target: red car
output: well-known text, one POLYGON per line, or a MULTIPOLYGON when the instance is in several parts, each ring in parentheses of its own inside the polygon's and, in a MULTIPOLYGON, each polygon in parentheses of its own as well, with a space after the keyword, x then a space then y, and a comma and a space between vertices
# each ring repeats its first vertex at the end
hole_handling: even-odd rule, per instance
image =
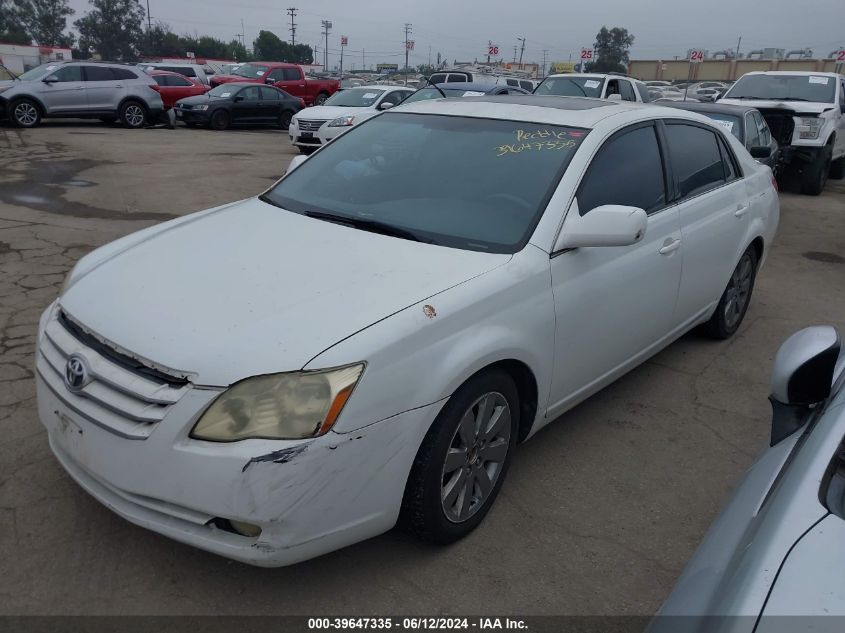
POLYGON ((259 62, 246 63, 241 66, 231 75, 214 74, 210 80, 212 87, 225 83, 238 82, 260 83, 272 85, 283 90, 293 96, 303 99, 306 105, 320 105, 341 88, 338 80, 322 80, 306 79, 301 67, 294 64, 275 62, 259 62))
POLYGON ((171 109, 177 101, 182 98, 201 95, 206 93, 210 87, 196 80, 191 79, 175 72, 156 70, 151 70, 147 72, 159 86, 158 90, 161 96, 165 109, 171 109))

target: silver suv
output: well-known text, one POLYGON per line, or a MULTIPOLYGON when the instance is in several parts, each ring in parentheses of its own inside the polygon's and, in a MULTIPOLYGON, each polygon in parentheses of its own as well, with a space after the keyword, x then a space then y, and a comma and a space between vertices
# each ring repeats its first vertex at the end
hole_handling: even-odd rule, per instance
POLYGON ((55 117, 98 118, 106 122, 121 121, 125 127, 138 128, 157 118, 164 111, 158 84, 138 67, 98 62, 56 62, 44 64, 26 72, 15 79, 0 82, 0 116, 4 113, 16 126, 28 128, 37 126, 41 119, 55 117))

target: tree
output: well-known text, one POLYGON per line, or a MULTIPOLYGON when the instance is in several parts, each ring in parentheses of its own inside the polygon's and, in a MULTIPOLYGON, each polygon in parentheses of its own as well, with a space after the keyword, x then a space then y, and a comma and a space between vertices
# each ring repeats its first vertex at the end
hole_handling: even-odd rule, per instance
POLYGON ((26 11, 27 0, 0 0, 0 41, 13 44, 30 45, 32 38, 27 32, 22 19, 22 13, 26 11))
POLYGON ((141 49, 143 55, 149 57, 185 57, 187 50, 183 41, 176 33, 172 32, 169 25, 158 20, 152 27, 144 37, 141 49))
POLYGON ((55 47, 56 46, 70 48, 73 43, 73 35, 64 33, 67 23, 67 17, 75 13, 66 0, 27 0, 21 3, 20 18, 27 32, 38 45, 55 47))
POLYGON ((92 8, 85 16, 74 23, 79 30, 79 50, 85 52, 96 51, 103 60, 127 61, 136 59, 145 37, 141 26, 145 15, 144 10, 136 0, 89 0, 92 8))
POLYGON ((314 63, 313 50, 308 44, 297 44, 290 48, 290 52, 288 58, 289 62, 300 64, 310 64, 314 63))
POLYGON ((270 31, 261 30, 253 43, 253 51, 256 59, 272 61, 284 61, 285 55, 285 44, 280 38, 270 31))
POLYGON ((586 67, 589 72, 627 72, 627 67, 629 60, 629 50, 634 41, 634 36, 629 34, 626 28, 614 27, 609 30, 604 25, 597 35, 595 44, 596 54, 596 61, 586 67))
POLYGON ((237 39, 233 39, 228 45, 228 53, 226 58, 241 62, 248 61, 250 60, 250 56, 245 46, 237 39))

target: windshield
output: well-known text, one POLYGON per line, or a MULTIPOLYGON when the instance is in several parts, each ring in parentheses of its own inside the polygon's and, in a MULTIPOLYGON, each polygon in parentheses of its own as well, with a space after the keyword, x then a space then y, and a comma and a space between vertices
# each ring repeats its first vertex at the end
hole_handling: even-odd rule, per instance
POLYGON ((384 92, 385 90, 364 88, 353 88, 337 92, 323 103, 327 106, 360 107, 368 107, 373 105, 384 92))
POLYGON ((231 96, 233 92, 237 91, 239 87, 232 86, 231 84, 222 84, 207 92, 206 95, 212 97, 227 98, 231 96))
POLYGON ((233 75, 244 77, 252 79, 263 76, 267 70, 267 66, 262 66, 250 64, 245 64, 232 71, 233 75))
POLYGON ((563 77, 550 77, 544 80, 535 90, 535 94, 540 95, 569 96, 591 97, 600 98, 602 89, 603 82, 602 78, 579 77, 573 76, 567 76, 563 77))
POLYGON ((0 80, 11 80, 15 78, 15 77, 7 68, 0 64, 0 80))
POLYGON ((746 75, 740 79, 736 83, 723 98, 742 99, 788 100, 830 103, 834 103, 835 87, 835 82, 833 78, 827 76, 813 75, 746 75))
POLYGON ((470 250, 510 254, 524 247, 547 202, 587 131, 570 127, 465 117, 391 112, 372 119, 338 137, 278 183, 262 198, 289 211, 305 214, 331 214, 359 223, 378 223, 426 242, 470 250))
POLYGON ((429 87, 418 90, 401 103, 403 104, 434 99, 443 98, 444 94, 448 98, 455 98, 477 96, 482 96, 486 94, 485 92, 476 90, 469 90, 465 88, 441 88, 443 95, 437 88, 429 87))
POLYGON ((741 141, 744 141, 742 134, 742 126, 741 124, 740 117, 721 113, 709 112, 699 112, 717 123, 732 134, 741 141))
POLYGON ((18 78, 25 81, 36 80, 45 76, 58 68, 58 64, 45 64, 27 71, 18 77, 18 78))

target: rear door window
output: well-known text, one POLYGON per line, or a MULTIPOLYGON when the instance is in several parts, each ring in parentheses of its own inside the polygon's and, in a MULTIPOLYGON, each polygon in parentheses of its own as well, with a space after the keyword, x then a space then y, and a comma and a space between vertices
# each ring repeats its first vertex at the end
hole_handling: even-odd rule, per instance
POLYGON ((283 68, 283 79, 286 81, 294 81, 301 80, 302 78, 299 70, 294 68, 283 68))
POLYGON ((513 86, 515 87, 519 85, 519 83, 517 80, 513 79, 507 79, 506 82, 508 86, 513 86))
POLYGON ((439 83, 445 83, 446 81, 446 75, 444 74, 432 74, 429 79, 430 83, 434 84, 439 83))
POLYGON ((651 124, 620 132, 606 141, 593 160, 578 190, 577 198, 581 216, 597 207, 609 204, 631 206, 644 209, 648 213, 654 213, 665 207, 667 198, 662 158, 654 127, 651 124))
POLYGON ((237 95, 242 98, 246 101, 258 101, 260 97, 259 88, 258 86, 251 86, 241 90, 242 91, 237 95))
POLYGON ((84 66, 85 80, 91 82, 112 81, 115 79, 111 69, 106 67, 91 65, 93 66, 84 66))
POLYGON ((467 81, 465 75, 449 74, 447 80, 447 82, 465 82, 467 81))
POLYGON ((261 86, 260 91, 262 100, 271 101, 277 101, 280 99, 280 95, 279 91, 271 87, 267 86, 261 86))
POLYGON ((725 168, 715 132, 701 127, 678 123, 667 123, 666 134, 672 168, 677 184, 680 198, 686 198, 698 195, 725 184, 725 168))

